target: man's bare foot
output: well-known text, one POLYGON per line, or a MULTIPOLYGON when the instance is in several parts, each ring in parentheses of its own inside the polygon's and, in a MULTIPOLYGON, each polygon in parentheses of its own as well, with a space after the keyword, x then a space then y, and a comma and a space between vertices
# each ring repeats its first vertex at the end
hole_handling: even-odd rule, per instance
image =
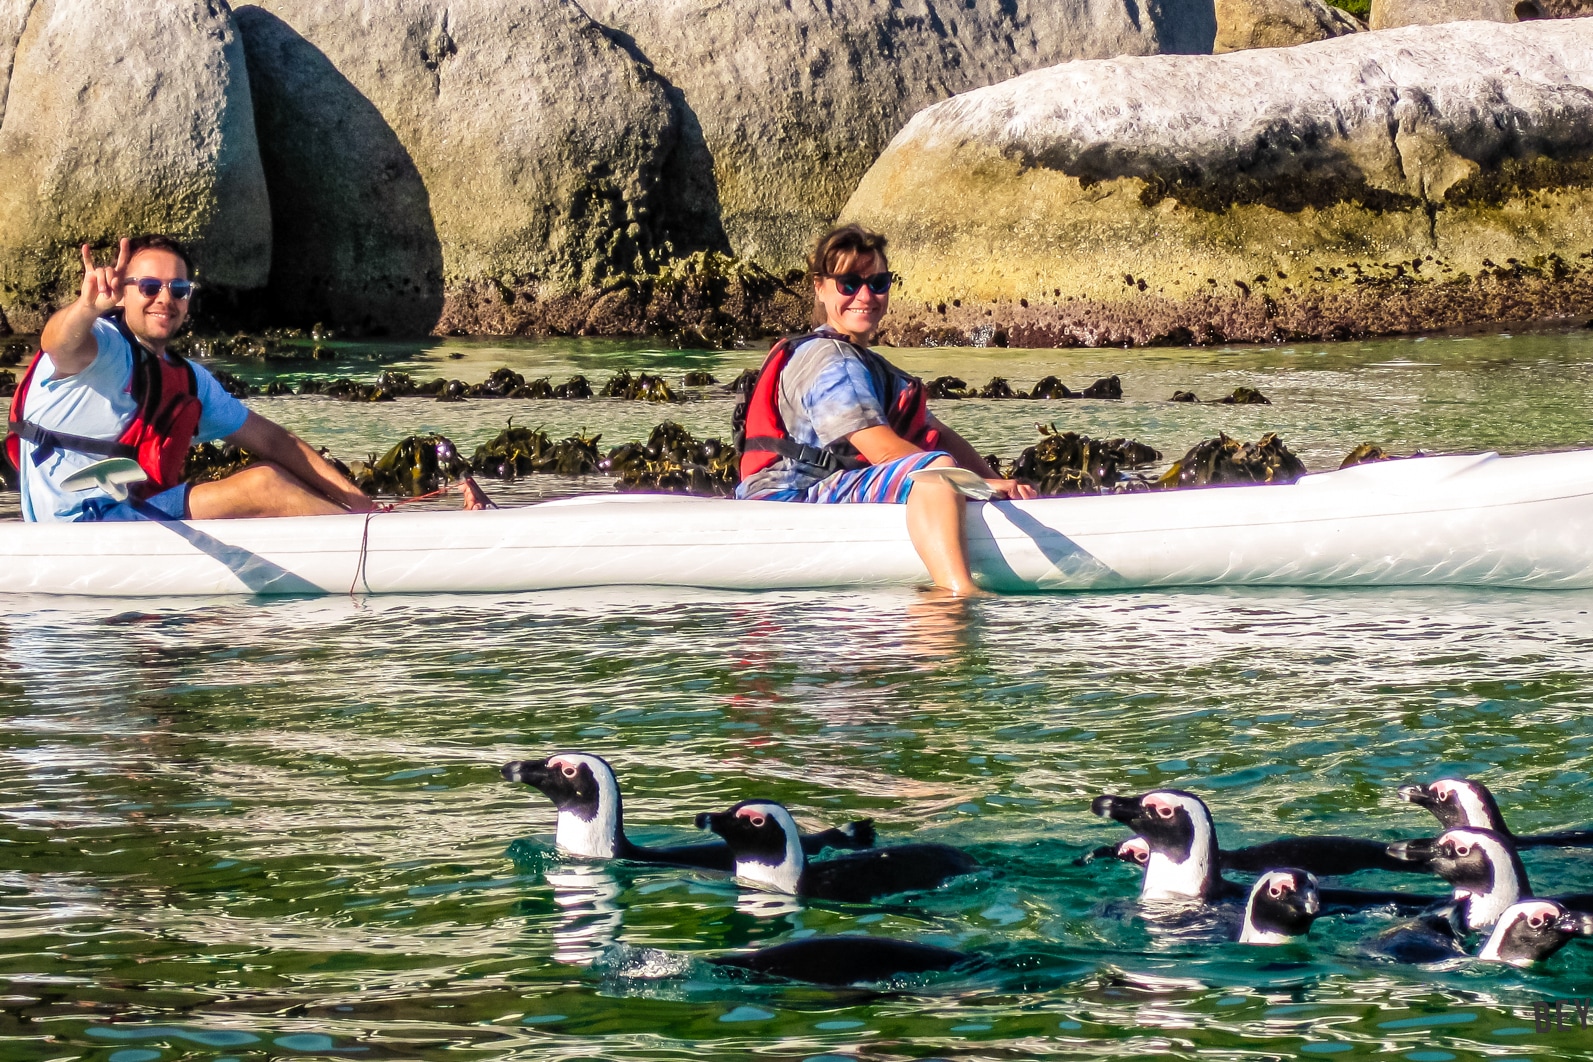
POLYGON ((472 477, 467 476, 461 481, 460 488, 463 498, 463 509, 467 511, 475 511, 489 509, 497 509, 498 507, 479 486, 472 477))

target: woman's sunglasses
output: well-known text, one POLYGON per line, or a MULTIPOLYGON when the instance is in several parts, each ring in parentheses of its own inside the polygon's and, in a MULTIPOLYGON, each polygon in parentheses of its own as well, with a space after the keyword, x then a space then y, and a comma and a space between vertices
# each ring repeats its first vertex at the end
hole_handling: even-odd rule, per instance
POLYGON ((825 274, 826 277, 835 281, 837 289, 843 296, 855 296, 865 285, 873 295, 887 295, 894 280, 894 274, 888 270, 865 277, 855 273, 835 274, 825 274))
POLYGON ((173 299, 180 301, 187 300, 198 286, 188 279, 177 279, 166 281, 149 277, 127 278, 123 283, 135 286, 141 296, 147 299, 155 299, 163 287, 168 289, 173 299))

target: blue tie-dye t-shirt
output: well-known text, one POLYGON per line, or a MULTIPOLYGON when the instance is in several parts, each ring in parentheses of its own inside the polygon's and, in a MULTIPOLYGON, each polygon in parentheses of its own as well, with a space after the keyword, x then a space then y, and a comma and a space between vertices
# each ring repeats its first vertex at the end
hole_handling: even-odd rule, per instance
MULTIPOLYGON (((828 330, 819 329, 819 336, 800 345, 780 373, 778 409, 790 438, 798 444, 819 448, 835 448, 844 453, 854 453, 844 440, 856 431, 888 424, 885 395, 878 394, 876 378, 853 347, 828 330)), ((804 490, 834 473, 820 466, 781 457, 768 467, 743 481, 737 488, 737 498, 756 498, 776 491, 804 490)), ((889 370, 900 382, 912 379, 893 365, 889 370)))

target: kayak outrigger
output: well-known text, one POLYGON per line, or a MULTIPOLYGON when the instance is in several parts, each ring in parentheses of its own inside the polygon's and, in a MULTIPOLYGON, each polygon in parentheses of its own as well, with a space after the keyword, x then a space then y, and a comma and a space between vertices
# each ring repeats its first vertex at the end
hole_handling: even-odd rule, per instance
MULTIPOLYGON (((587 496, 487 512, 397 512, 268 519, 0 525, 0 593, 88 595, 109 597, 515 591, 622 585, 760 589, 926 584, 929 578, 908 537, 901 505, 813 505, 631 494, 587 496)), ((1509 457, 1491 453, 1384 461, 1307 476, 1290 485, 1240 486, 1017 501, 969 502, 969 561, 979 584, 998 592, 1224 586, 1459 586, 1561 589, 1593 587, 1593 450, 1509 457)))

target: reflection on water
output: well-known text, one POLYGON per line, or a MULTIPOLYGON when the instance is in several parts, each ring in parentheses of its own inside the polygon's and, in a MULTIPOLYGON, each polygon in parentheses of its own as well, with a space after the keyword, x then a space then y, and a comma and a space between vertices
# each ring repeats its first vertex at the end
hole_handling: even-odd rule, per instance
MULTIPOLYGON (((1385 909, 1320 919, 1304 943, 1260 951, 1228 942, 1228 913, 1193 928, 1161 926, 1137 910, 1138 871, 1115 860, 1074 861, 1125 833, 1087 810, 1094 794, 1184 787, 1205 796, 1230 847, 1289 833, 1340 833, 1388 839, 1432 834, 1431 817, 1394 797, 1397 784, 1459 773, 1487 781, 1518 832, 1587 826, 1592 762, 1593 593, 1221 591, 1034 596, 960 603, 917 591, 733 593, 619 589, 526 595, 248 601, 10 599, 0 621, 0 972, 0 1058, 112 1060, 289 1056, 455 1059, 782 1057, 1198 1057, 1586 1058, 1593 1031, 1535 1031, 1532 1003, 1593 995, 1593 946, 1574 942, 1539 970, 1395 965, 1368 945, 1401 917, 1385 909), (872 816, 886 841, 929 840, 965 846, 987 869, 941 890, 872 908, 798 903, 691 870, 573 862, 554 852, 552 805, 497 775, 502 762, 572 747, 604 754, 617 768, 630 836, 640 844, 700 840, 692 815, 751 797, 778 799, 811 826, 872 816), (882 993, 757 983, 702 962, 722 953, 834 932, 917 940, 971 952, 980 963, 882 993)), ((1568 335, 1228 352, 1009 352, 1014 380, 1124 374, 1124 403, 957 403, 946 416, 1004 453, 1041 418, 1100 435, 1136 435, 1162 445, 1279 427, 1316 467, 1365 437, 1409 447, 1523 449, 1588 441, 1589 338, 1568 335), (1273 407, 1171 407, 1161 390, 1225 393, 1240 384, 1262 388, 1273 407)), ((510 413, 555 432, 587 425, 619 436, 664 412, 641 404, 400 403, 376 408, 295 399, 278 406, 348 455, 426 424, 473 439, 510 413)), ((633 348, 464 345, 471 356, 448 374, 477 378, 511 356, 546 366, 734 368, 752 355, 641 354, 633 348)), ((1587 852, 1533 851, 1525 858, 1541 893, 1593 890, 1587 852)), ((919 372, 997 370, 993 353, 904 354, 919 372)), ((672 409, 694 430, 728 415, 727 398, 672 409)), ((1438 889, 1430 880, 1367 872, 1352 886, 1438 889)))

